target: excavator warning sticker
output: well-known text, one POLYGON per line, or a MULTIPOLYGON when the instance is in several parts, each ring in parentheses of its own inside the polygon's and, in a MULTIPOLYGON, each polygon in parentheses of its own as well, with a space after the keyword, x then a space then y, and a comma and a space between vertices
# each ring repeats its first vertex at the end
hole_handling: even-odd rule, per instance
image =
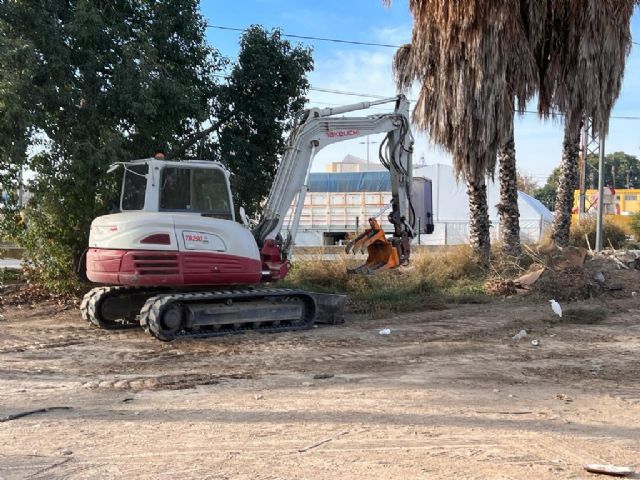
POLYGON ((186 250, 203 250, 226 251, 226 246, 222 240, 218 235, 203 232, 183 231, 183 238, 186 250))

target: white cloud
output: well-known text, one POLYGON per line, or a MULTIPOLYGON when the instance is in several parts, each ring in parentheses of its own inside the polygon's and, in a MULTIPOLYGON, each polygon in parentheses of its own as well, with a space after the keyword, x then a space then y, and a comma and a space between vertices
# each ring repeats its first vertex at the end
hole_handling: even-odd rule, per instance
MULTIPOLYGON (((377 96, 392 97, 396 95, 396 89, 393 81, 391 65, 394 49, 380 48, 359 49, 337 51, 329 58, 316 58, 315 69, 310 78, 312 87, 349 92, 369 94, 377 96)), ((359 139, 332 145, 318 153, 313 168, 314 172, 324 170, 326 163, 340 160, 349 153, 366 159, 366 145, 359 139)), ((309 107, 323 107, 349 104, 370 100, 366 98, 311 90, 309 94, 309 107)), ((414 132, 416 142, 415 147, 414 162, 419 162, 422 155, 427 163, 450 163, 449 157, 438 148, 430 145, 425 135, 414 132)), ((383 105, 370 108, 366 113, 371 114, 391 111, 389 107, 383 105)), ((377 159, 377 144, 369 146, 371 159, 377 159)), ((381 142, 383 134, 370 137, 370 142, 381 142)), ((385 29, 389 35, 396 29, 385 29)))
POLYGON ((380 43, 395 45, 401 45, 410 41, 411 37, 412 26, 410 22, 403 25, 392 27, 384 27, 374 31, 374 36, 379 44, 380 43))
MULTIPOLYGON (((316 57, 315 70, 311 76, 312 87, 393 97, 396 93, 392 75, 391 63, 395 50, 390 48, 357 46, 333 50, 331 56, 324 55, 316 57)), ((561 119, 542 121, 535 115, 528 114, 517 118, 515 123, 516 147, 519 168, 543 179, 560 163, 562 150, 563 126, 561 119)), ((640 104, 638 94, 640 87, 636 73, 640 67, 640 47, 635 46, 628 63, 625 80, 620 98, 612 115, 638 115, 640 104)), ((638 121, 612 119, 606 147, 607 152, 622 150, 635 155, 640 153, 640 142, 637 135, 638 121)), ((341 160, 347 153, 366 158, 366 146, 357 139, 333 145, 321 151, 314 162, 313 171, 322 171, 328 162, 341 160)), ((413 132, 416 139, 414 161, 418 163, 423 155, 427 163, 452 163, 449 155, 430 143, 425 134, 413 132)), ((362 97, 342 95, 312 90, 309 94, 310 106, 324 107, 349 104, 368 100, 362 97)), ((375 31, 374 38, 381 43, 400 44, 410 36, 410 25, 402 25, 395 27, 386 27, 375 31)), ((378 113, 389 110, 382 106, 376 106, 370 113, 378 113)), ((370 146, 371 159, 377 158, 377 147, 370 146)), ((383 137, 379 135, 369 140, 379 142, 383 137)), ((535 110, 536 106, 532 101, 529 110, 535 110)), ((415 98, 415 91, 408 97, 415 98)))

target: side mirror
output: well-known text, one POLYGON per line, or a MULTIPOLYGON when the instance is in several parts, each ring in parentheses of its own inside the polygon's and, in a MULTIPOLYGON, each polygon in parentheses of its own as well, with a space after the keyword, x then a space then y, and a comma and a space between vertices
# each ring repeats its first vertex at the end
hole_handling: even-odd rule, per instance
POLYGON ((249 220, 246 214, 244 207, 240 207, 239 210, 239 214, 243 224, 245 227, 250 228, 250 225, 249 220))

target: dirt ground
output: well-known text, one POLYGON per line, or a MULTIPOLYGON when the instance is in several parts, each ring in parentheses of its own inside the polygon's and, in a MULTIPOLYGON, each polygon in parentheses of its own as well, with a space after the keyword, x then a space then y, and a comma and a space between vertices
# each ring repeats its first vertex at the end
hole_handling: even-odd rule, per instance
POLYGON ((344 326, 324 326, 305 332, 271 335, 247 334, 229 338, 162 343, 137 330, 102 332, 82 322, 77 311, 46 303, 31 307, 5 307, 0 314, 0 478, 277 479, 453 479, 558 479, 597 478, 583 471, 583 463, 610 463, 640 468, 640 297, 583 302, 584 306, 605 306, 610 316, 600 323, 587 325, 555 322, 547 301, 517 299, 478 305, 450 305, 445 310, 404 314, 382 319, 349 316, 344 326), (68 407, 9 420, 5 416, 44 407, 68 407), (518 343, 510 338, 523 327, 531 333, 518 343), (388 337, 377 333, 386 326, 392 330, 388 337))

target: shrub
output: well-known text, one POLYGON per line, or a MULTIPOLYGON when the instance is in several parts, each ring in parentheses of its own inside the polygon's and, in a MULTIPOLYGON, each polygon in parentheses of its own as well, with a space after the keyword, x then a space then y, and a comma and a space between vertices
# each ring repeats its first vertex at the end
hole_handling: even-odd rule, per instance
POLYGON ((640 211, 635 213, 631 215, 631 220, 629 225, 634 235, 636 240, 640 240, 640 211))
MULTIPOLYGON (((570 245, 588 248, 594 248, 596 239, 596 221, 594 217, 580 220, 571 227, 570 236, 570 245), (588 239, 589 245, 585 238, 585 234, 588 239)), ((611 246, 616 249, 624 247, 628 241, 626 232, 620 226, 605 221, 604 228, 603 247, 607 247, 611 246)))

